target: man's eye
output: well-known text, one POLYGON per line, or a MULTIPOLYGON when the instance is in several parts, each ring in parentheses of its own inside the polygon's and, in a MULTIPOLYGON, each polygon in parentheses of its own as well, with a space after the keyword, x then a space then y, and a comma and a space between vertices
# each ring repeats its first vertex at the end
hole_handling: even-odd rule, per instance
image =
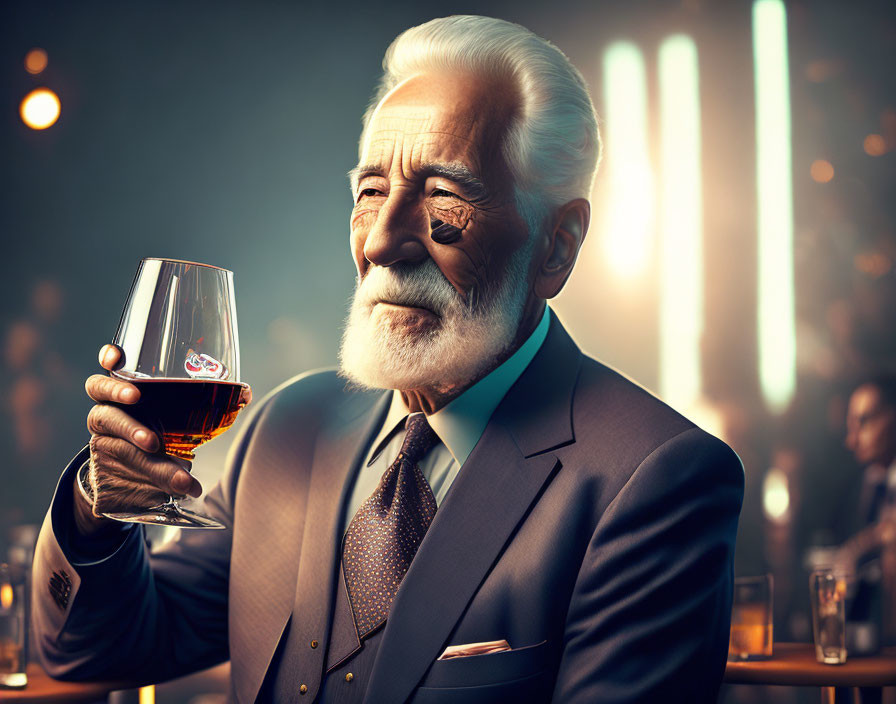
POLYGON ((374 188, 366 188, 359 191, 357 198, 358 203, 364 197, 380 195, 381 193, 380 191, 374 188))
POLYGON ((454 198, 458 197, 457 195, 444 189, 437 188, 433 190, 430 194, 431 197, 454 197, 454 198))

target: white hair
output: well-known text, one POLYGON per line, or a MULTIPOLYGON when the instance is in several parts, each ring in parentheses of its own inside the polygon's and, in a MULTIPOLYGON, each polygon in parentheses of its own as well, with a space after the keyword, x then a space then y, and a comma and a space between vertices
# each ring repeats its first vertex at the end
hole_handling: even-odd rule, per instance
POLYGON ((435 19, 405 31, 392 42, 383 59, 384 72, 371 103, 364 116, 359 152, 363 147, 366 130, 375 109, 390 90, 411 76, 430 71, 465 71, 478 75, 508 80, 516 89, 521 101, 518 114, 502 146, 505 158, 514 180, 515 205, 532 235, 541 229, 553 209, 576 198, 589 198, 600 156, 601 146, 595 111, 582 76, 560 49, 519 25, 491 17, 461 15, 435 19))

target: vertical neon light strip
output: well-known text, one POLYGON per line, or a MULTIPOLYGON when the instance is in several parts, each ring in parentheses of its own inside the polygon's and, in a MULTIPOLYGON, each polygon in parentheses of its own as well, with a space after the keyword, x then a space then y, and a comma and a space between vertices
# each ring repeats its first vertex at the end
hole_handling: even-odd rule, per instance
POLYGON ((793 395, 796 383, 796 347, 794 299, 791 135, 786 10, 782 0, 755 0, 753 7, 753 38, 755 78, 758 220, 758 342, 760 383, 767 405, 778 413, 785 409, 793 395))
POLYGON ((604 235, 608 259, 613 269, 622 274, 632 275, 644 269, 648 256, 652 229, 653 187, 647 144, 647 114, 646 73, 642 52, 631 42, 620 41, 612 44, 605 51, 603 59, 603 72, 605 127, 608 170, 608 200, 604 235))
POLYGON ((704 320, 701 137, 697 50, 692 38, 682 35, 673 35, 664 40, 659 49, 662 178, 660 196, 661 261, 660 266, 660 393, 664 400, 683 411, 694 407, 701 394, 701 342, 704 320))

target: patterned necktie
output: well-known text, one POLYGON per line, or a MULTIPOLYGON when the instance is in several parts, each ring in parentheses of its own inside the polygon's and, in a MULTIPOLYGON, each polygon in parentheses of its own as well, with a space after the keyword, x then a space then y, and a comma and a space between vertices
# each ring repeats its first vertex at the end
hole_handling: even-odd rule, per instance
POLYGON ((343 568, 349 596, 359 635, 362 639, 375 630, 385 621, 400 584, 436 512, 437 504, 431 489, 417 463, 439 439, 429 425, 423 413, 413 413, 406 420, 406 435, 397 458, 384 473, 376 490, 359 508, 346 531, 343 547, 343 568))

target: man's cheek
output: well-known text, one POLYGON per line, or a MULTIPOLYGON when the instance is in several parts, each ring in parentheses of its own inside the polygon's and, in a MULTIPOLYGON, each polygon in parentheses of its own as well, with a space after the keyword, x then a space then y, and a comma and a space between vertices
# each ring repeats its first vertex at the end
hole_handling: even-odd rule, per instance
POLYGON ((475 261, 471 258, 469 248, 465 246, 446 248, 441 252, 436 261, 444 276, 465 302, 469 301, 470 294, 481 286, 481 273, 475 261))
POLYGON ((353 211, 350 223, 352 231, 370 228, 376 220, 376 209, 372 208, 366 208, 353 211))

